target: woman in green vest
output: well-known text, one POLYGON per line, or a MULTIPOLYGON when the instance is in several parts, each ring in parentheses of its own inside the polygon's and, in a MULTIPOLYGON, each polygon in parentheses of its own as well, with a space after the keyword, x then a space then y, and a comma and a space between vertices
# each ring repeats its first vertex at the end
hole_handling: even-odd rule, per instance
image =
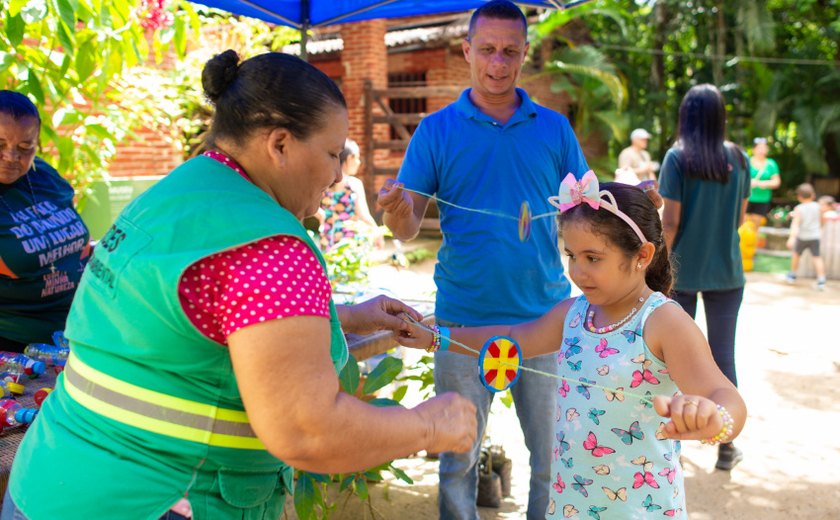
POLYGON ((326 75, 296 57, 270 52, 241 62, 233 50, 209 60, 202 74, 203 89, 216 108, 206 153, 183 164, 127 206, 97 246, 84 274, 69 315, 66 334, 71 344, 71 359, 18 450, 1 518, 19 511, 29 519, 86 519, 105 516, 119 518, 278 519, 291 484, 292 467, 325 474, 357 471, 419 451, 467 451, 474 441, 476 427, 474 406, 456 394, 443 394, 412 408, 376 408, 339 391, 337 373, 349 358, 343 332, 367 333, 384 328, 403 335, 407 327, 398 314, 420 315, 396 300, 380 297, 353 307, 333 305, 323 259, 300 222, 317 211, 323 191, 341 178, 339 163, 348 128, 347 106, 338 88, 326 75))
POLYGON ((750 159, 751 191, 746 210, 747 218, 754 222, 757 230, 770 211, 772 198, 772 191, 780 186, 780 171, 776 162, 771 158, 767 157, 769 149, 766 138, 754 138, 754 145, 750 159))

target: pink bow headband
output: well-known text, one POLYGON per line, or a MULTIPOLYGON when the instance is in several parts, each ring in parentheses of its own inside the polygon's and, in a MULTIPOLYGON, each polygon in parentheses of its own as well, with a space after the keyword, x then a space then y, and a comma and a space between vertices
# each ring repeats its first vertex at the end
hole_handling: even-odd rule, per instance
POLYGON ((560 185, 559 194, 548 198, 549 203, 558 208, 562 213, 581 204, 585 203, 594 209, 605 209, 627 223, 640 239, 643 245, 648 242, 637 224, 628 216, 618 208, 614 196, 607 190, 599 190, 598 180, 593 171, 590 170, 578 181, 572 173, 568 173, 560 185))

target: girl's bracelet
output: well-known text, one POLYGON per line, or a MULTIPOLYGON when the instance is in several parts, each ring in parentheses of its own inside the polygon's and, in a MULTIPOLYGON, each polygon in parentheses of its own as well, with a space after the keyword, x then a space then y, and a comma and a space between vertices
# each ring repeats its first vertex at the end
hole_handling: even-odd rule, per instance
POLYGON ((432 332, 433 336, 431 345, 425 349, 428 353, 433 353, 439 351, 447 351, 450 343, 450 333, 449 328, 436 325, 432 325, 430 328, 432 332))
POLYGON ((704 444, 714 445, 720 443, 727 443, 730 439, 734 430, 734 421, 731 415, 724 406, 717 404, 717 411, 723 421, 723 425, 719 433, 712 437, 701 441, 704 444))
POLYGON ((426 352, 432 353, 436 352, 440 349, 441 341, 440 329, 437 325, 433 324, 430 328, 432 332, 432 342, 430 346, 426 348, 426 352))

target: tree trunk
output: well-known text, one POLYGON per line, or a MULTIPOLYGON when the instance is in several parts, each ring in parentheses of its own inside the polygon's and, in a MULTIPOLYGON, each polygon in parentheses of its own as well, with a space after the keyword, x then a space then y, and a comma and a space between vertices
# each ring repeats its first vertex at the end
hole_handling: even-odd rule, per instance
MULTIPOLYGON (((653 14, 654 18, 653 53, 651 65, 651 92, 665 93, 665 79, 664 48, 667 32, 666 27, 667 15, 667 6, 665 1, 660 0, 655 3, 653 14)), ((656 111, 654 117, 654 123, 660 131, 659 148, 658 157, 663 157, 669 145, 671 123, 668 111, 656 111)))
POLYGON ((716 6, 717 14, 716 19, 714 56, 713 63, 713 79, 716 86, 720 87, 724 82, 723 68, 726 51, 726 25, 724 13, 724 0, 716 0, 716 6))

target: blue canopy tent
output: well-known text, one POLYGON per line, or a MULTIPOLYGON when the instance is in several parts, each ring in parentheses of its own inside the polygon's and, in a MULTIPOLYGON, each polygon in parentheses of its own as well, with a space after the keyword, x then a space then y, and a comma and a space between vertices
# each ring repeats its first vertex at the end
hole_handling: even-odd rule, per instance
MULTIPOLYGON (((194 2, 240 15, 263 20, 271 23, 293 27, 301 31, 301 57, 306 59, 306 47, 307 33, 308 29, 335 24, 374 19, 402 17, 469 10, 484 4, 487 0, 193 0, 194 2)), ((534 7, 564 9, 588 2, 590 0, 581 0, 566 2, 559 0, 534 0, 518 1, 514 0, 517 4, 534 7)))

